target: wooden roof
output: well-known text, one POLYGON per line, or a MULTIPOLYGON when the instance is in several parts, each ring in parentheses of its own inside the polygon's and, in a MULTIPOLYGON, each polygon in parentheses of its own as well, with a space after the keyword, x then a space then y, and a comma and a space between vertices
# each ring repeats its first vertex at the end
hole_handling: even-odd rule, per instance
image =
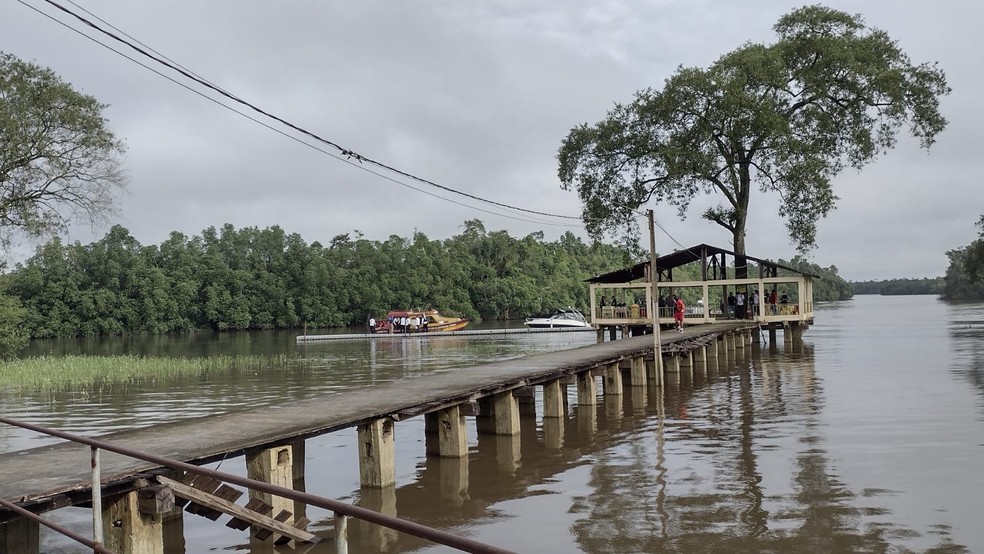
MULTIPOLYGON (((706 244, 699 244, 692 247, 657 257, 656 263, 659 271, 666 269, 679 267, 706 258, 722 254, 736 258, 737 256, 734 252, 706 244)), ((645 278, 650 261, 644 261, 629 267, 602 274, 586 280, 589 283, 627 283, 639 279, 645 278)), ((746 259, 767 267, 783 269, 794 273, 816 277, 815 275, 764 259, 748 255, 744 255, 746 259)))

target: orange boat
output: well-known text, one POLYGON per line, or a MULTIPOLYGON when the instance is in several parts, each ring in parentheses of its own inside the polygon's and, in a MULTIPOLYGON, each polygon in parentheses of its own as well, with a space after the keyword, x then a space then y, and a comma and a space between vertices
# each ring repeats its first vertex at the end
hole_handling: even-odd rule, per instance
POLYGON ((409 333, 447 331, 456 331, 464 328, 470 322, 469 318, 443 317, 436 309, 419 311, 411 310, 393 310, 388 312, 386 318, 377 322, 375 333, 409 333), (419 323, 415 326, 409 323, 404 327, 400 321, 405 317, 409 320, 416 318, 424 323, 419 323))

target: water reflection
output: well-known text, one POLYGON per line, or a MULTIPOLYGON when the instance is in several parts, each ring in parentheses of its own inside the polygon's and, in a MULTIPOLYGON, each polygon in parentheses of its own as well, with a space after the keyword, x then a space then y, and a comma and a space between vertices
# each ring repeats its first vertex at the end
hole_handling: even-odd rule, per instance
MULTIPOLYGON (((801 342, 756 345, 677 375, 663 388, 625 386, 621 395, 598 395, 597 406, 578 406, 576 387, 568 387, 566 416, 550 420, 524 406, 519 437, 474 436, 475 418, 469 418, 469 456, 457 460, 427 456, 422 421, 401 421, 397 430, 398 486, 378 491, 358 489, 354 437, 341 433, 308 441, 308 490, 520 551, 577 552, 914 552, 969 552, 984 549, 984 536, 979 525, 980 455, 984 434, 979 423, 984 402, 981 306, 960 310, 921 300, 866 298, 818 308, 818 324, 801 342), (913 312, 926 319, 924 326, 912 326, 913 312)), ((509 357, 571 345, 536 340, 491 340, 473 344, 399 342, 297 349, 297 356, 311 362, 309 370, 240 376, 223 383, 196 381, 173 386, 182 395, 205 389, 204 399, 281 401, 316 390, 360 386, 433 371, 447 371, 497 356, 509 357)), ((352 552, 448 551, 420 540, 355 521, 350 524, 352 552)), ((249 548, 243 537, 210 536, 216 524, 186 516, 190 551, 249 548)), ((111 413, 125 420, 152 396, 149 391, 133 391, 131 397, 92 399, 100 426, 113 426, 111 413)), ((65 397, 47 414, 67 425, 84 425, 85 404, 65 397)), ((313 532, 331 537, 331 514, 309 509, 313 532)), ((0 399, 2 405, 18 411, 37 398, 0 399)), ((329 542, 304 551, 321 554, 335 551, 329 542)), ((171 398, 176 412, 199 408, 171 398)), ((0 430, 0 443, 19 440, 0 430)), ((157 417, 151 401, 147 417, 157 417)))

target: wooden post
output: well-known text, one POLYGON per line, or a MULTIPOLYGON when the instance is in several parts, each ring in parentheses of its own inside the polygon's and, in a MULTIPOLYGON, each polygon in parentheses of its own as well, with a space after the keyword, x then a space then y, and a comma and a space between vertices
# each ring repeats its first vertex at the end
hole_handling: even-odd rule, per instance
POLYGON ((604 342, 604 328, 603 326, 599 326, 596 330, 596 342, 600 344, 604 342))
POLYGON ((566 396, 564 387, 559 379, 543 383, 543 415, 545 419, 552 418, 561 418, 566 415, 566 411, 564 407, 563 397, 566 396))
POLYGON ((102 512, 104 536, 104 546, 111 551, 132 554, 163 554, 163 527, 160 515, 144 515, 139 512, 137 491, 132 491, 112 498, 105 498, 102 512))
POLYGON ((672 355, 664 355, 663 358, 663 365, 665 370, 668 374, 673 373, 677 374, 680 373, 680 360, 678 356, 672 355))
POLYGON ((622 376, 618 361, 605 366, 603 383, 604 381, 603 391, 605 396, 620 396, 622 393, 622 376))
POLYGON ((495 435, 512 436, 520 434, 520 422, 518 402, 511 390, 499 393, 494 396, 495 435))
POLYGON ((395 457, 394 424, 390 418, 381 418, 358 426, 360 481, 362 488, 383 488, 395 484, 395 457))
POLYGON ((609 331, 609 341, 613 341, 617 339, 617 327, 613 325, 609 325, 608 327, 609 331))
POLYGON ((636 356, 631 359, 630 380, 630 386, 641 386, 645 387, 647 384, 647 373, 646 362, 642 356, 636 356))
POLYGON ((595 406, 597 402, 596 395, 597 395, 596 386, 596 382, 591 371, 589 370, 581 373, 577 374, 578 402, 578 406, 595 406))
MULTIPOLYGON (((273 448, 251 451, 246 453, 247 477, 254 480, 292 489, 294 480, 293 473, 294 464, 292 447, 288 445, 273 448)), ((293 500, 250 489, 248 497, 258 499, 273 507, 271 515, 275 517, 283 510, 293 513, 294 505, 293 500)), ((283 522, 289 525, 293 523, 294 515, 283 522)))
POLYGON ((738 331, 734 337, 736 350, 743 350, 746 346, 745 339, 745 335, 744 331, 738 331))
POLYGON ((39 541, 40 530, 39 523, 30 519, 21 516, 6 523, 0 524, 0 552, 32 554, 37 554, 40 552, 39 541))

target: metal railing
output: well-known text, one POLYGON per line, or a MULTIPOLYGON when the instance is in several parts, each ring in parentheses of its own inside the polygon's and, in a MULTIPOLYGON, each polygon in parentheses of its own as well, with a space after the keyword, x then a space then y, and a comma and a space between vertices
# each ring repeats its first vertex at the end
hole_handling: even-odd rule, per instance
POLYGON ((507 554, 511 551, 412 522, 339 501, 271 484, 210 469, 115 445, 101 440, 84 437, 0 416, 0 422, 89 446, 92 452, 92 469, 93 541, 89 540, 56 525, 32 513, 0 499, 3 505, 21 515, 37 520, 44 525, 93 548, 94 552, 114 554, 103 547, 101 501, 100 473, 99 450, 104 450, 169 468, 205 476, 328 510, 334 513, 334 531, 337 553, 347 554, 347 518, 352 517, 466 552, 484 554, 507 554))

